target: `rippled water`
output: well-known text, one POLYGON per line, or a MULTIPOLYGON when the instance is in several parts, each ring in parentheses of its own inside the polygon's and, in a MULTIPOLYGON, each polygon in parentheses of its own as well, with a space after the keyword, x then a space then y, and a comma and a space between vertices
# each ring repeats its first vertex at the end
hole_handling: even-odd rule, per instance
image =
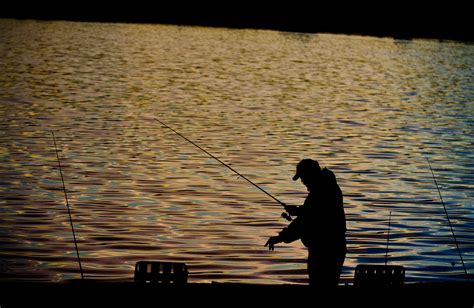
POLYGON ((335 172, 344 194, 348 231, 348 251, 342 280, 351 282, 356 264, 367 263, 384 264, 388 218, 392 211, 388 263, 406 266, 408 281, 464 279, 463 269, 426 158, 431 161, 469 273, 474 272, 473 204, 474 172, 473 135, 474 115, 474 45, 426 40, 398 41, 392 39, 322 34, 303 34, 268 31, 219 29, 177 26, 0 20, 0 205, 1 279, 58 281, 80 277, 51 132, 55 131, 86 278, 131 281, 136 260, 182 261, 188 264, 191 282, 306 283, 306 250, 300 242, 278 246, 273 253, 262 247, 268 237, 287 224, 280 218, 281 206, 154 120, 159 118, 242 173, 287 204, 301 204, 307 194, 302 184, 291 180, 297 161, 310 156, 335 172))

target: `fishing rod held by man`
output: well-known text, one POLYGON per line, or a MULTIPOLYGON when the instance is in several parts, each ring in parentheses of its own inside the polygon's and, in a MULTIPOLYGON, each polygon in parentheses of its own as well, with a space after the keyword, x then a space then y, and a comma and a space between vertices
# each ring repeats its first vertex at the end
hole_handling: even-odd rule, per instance
POLYGON ((284 207, 288 214, 286 213, 282 214, 282 217, 289 221, 292 221, 291 215, 288 211, 289 206, 282 202, 272 195, 256 184, 245 176, 240 173, 230 166, 217 157, 212 154, 200 146, 177 131, 160 120, 156 118, 154 119, 162 124, 166 128, 167 128, 199 149, 205 153, 212 158, 216 160, 220 163, 245 180, 270 197, 284 207))

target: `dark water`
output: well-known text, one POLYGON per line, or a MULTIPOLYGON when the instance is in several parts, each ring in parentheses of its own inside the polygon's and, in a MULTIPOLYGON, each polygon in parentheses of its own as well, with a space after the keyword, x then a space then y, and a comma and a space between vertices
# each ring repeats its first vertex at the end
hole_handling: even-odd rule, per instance
POLYGON ((187 262, 193 282, 306 283, 306 250, 300 242, 278 246, 273 253, 262 247, 268 237, 287 224, 279 216, 282 210, 274 201, 155 121, 157 117, 213 153, 287 204, 302 204, 307 193, 301 183, 291 181, 297 161, 310 156, 335 172, 345 197, 349 248, 342 279, 351 282, 356 264, 385 262, 388 215, 392 212, 388 263, 406 266, 408 281, 464 280, 463 268, 426 159, 431 161, 469 273, 474 272, 473 204, 474 172, 473 135, 474 116, 474 45, 426 40, 398 41, 391 39, 322 34, 297 34, 269 31, 217 29, 173 26, 0 20, 0 244, 1 279, 58 281, 80 277, 51 132, 55 130, 85 274, 89 278, 111 280, 132 280, 134 264, 138 259, 187 262))

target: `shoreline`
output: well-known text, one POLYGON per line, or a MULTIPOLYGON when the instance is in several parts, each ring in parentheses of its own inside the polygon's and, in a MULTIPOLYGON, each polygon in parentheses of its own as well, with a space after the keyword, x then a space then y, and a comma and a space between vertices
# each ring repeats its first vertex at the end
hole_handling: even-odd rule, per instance
POLYGON ((218 28, 239 29, 268 30, 287 32, 315 34, 322 33, 379 37, 385 37, 402 40, 425 39, 444 41, 454 41, 466 43, 474 43, 474 32, 460 23, 453 23, 447 20, 445 25, 431 21, 417 21, 409 20, 401 22, 391 20, 383 21, 379 19, 365 19, 362 23, 350 18, 341 23, 336 20, 330 20, 326 18, 319 20, 315 20, 304 16, 300 19, 293 17, 281 18, 277 16, 253 16, 239 17, 223 15, 202 15, 190 17, 186 15, 169 15, 143 16, 136 14, 125 15, 125 14, 98 15, 53 13, 38 13, 4 12, 0 14, 0 18, 21 20, 54 21, 88 22, 107 23, 155 24, 185 26, 197 26, 218 28))
POLYGON ((474 282, 445 282, 406 284, 400 287, 384 288, 364 288, 351 285, 342 286, 332 289, 315 289, 305 285, 276 285, 225 283, 193 283, 181 285, 167 284, 152 285, 148 284, 142 285, 129 282, 105 282, 76 280, 63 283, 0 282, 3 294, 1 300, 4 307, 21 306, 33 300, 35 304, 64 305, 69 301, 82 307, 91 303, 115 303, 121 305, 128 302, 133 304, 151 302, 157 305, 164 302, 169 303, 191 303, 216 304, 221 307, 224 303, 232 306, 249 302, 256 303, 294 304, 296 302, 307 303, 312 302, 325 304, 328 299, 347 304, 371 304, 408 305, 412 303, 435 304, 446 303, 466 306, 470 307, 474 302, 472 295, 474 288, 474 282))

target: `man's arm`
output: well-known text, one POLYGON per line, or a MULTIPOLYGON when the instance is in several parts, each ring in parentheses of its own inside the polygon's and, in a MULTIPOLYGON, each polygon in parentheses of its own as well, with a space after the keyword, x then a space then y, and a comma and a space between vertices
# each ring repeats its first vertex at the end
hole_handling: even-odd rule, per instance
POLYGON ((280 238, 282 242, 289 243, 293 242, 301 238, 301 219, 299 218, 295 218, 288 226, 288 227, 282 229, 279 233, 279 238, 280 238))
POLYGON ((301 227, 301 219, 297 218, 296 217, 289 225, 289 226, 284 228, 280 231, 278 236, 273 236, 268 239, 264 247, 269 246, 269 250, 274 250, 274 245, 282 242, 289 243, 290 243, 299 239, 300 239, 301 235, 300 229, 301 227))

